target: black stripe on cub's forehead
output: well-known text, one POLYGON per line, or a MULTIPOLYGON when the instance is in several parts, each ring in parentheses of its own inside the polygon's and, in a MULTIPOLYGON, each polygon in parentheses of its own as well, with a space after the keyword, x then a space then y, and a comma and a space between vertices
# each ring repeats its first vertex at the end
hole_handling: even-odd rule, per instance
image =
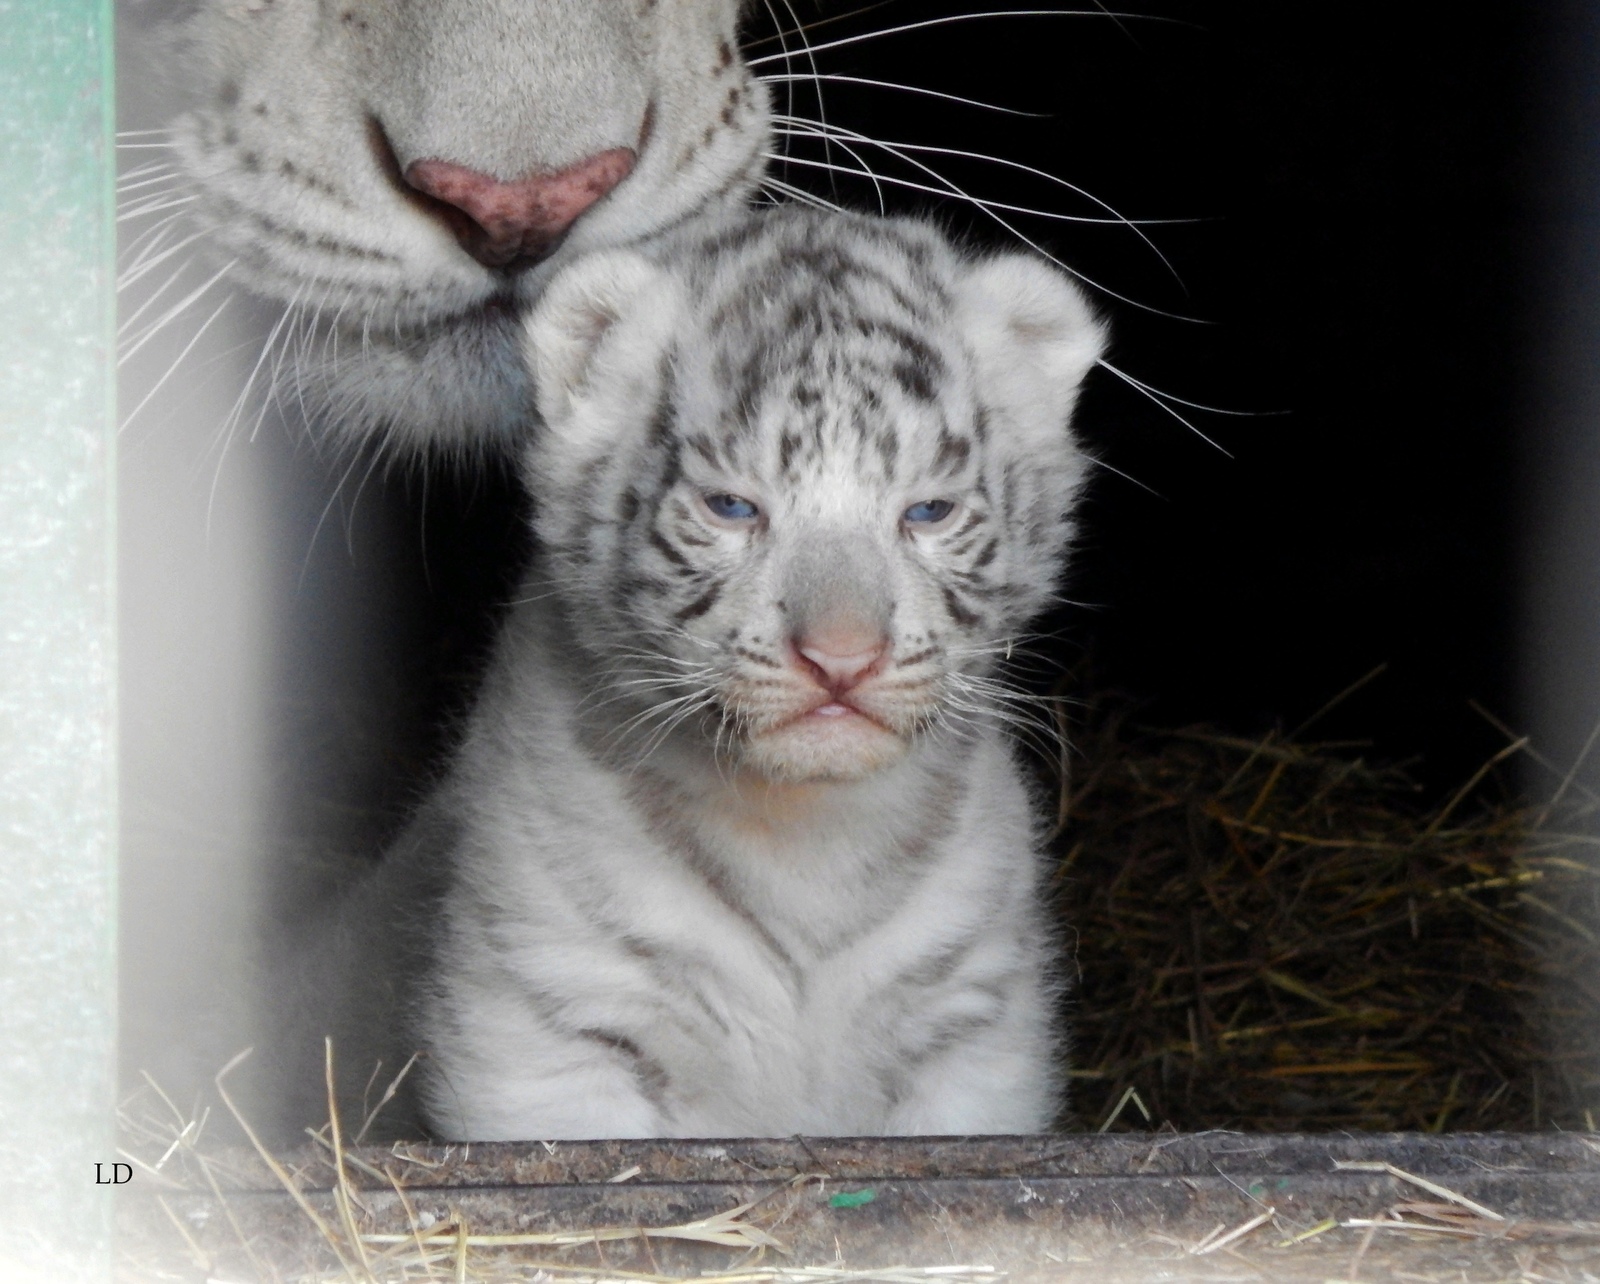
POLYGON ((691 276, 705 324, 713 334, 731 336, 757 355, 777 347, 791 351, 807 349, 821 334, 870 319, 873 327, 897 327, 909 362, 924 365, 937 356, 925 349, 919 333, 948 316, 952 300, 946 283, 932 267, 934 234, 916 225, 859 217, 790 210, 746 217, 740 224, 741 236, 727 229, 697 246, 702 262, 691 276))
MULTIPOLYGON (((973 438, 940 422, 915 430, 931 434, 928 451, 917 451, 890 406, 936 408, 952 376, 949 342, 951 295, 945 280, 955 262, 933 233, 917 225, 802 212, 751 216, 738 236, 726 230, 699 245, 702 261, 689 269, 692 318, 684 328, 708 348, 700 359, 719 407, 715 424, 682 425, 682 441, 713 468, 772 467, 786 481, 802 480, 826 452, 851 450, 864 466, 892 480, 908 456, 926 456, 938 442, 934 471, 950 477, 962 472, 972 454, 973 438), (775 440, 756 440, 756 425, 777 404, 775 440)), ((679 359, 696 360, 686 346, 679 359)))
MULTIPOLYGON (((662 352, 657 396, 644 423, 642 450, 626 449, 628 477, 605 487, 591 475, 590 498, 611 492, 594 518, 623 526, 648 525, 689 464, 735 477, 744 472, 802 485, 830 455, 889 485, 902 473, 958 477, 980 456, 985 425, 969 423, 971 406, 950 404, 945 388, 965 365, 964 344, 951 332, 951 280, 959 262, 936 233, 919 225, 798 212, 744 217, 707 240, 677 243, 684 257, 665 263, 679 277, 688 309, 675 344, 662 352), (690 387, 709 402, 686 400, 690 387)), ((669 550, 652 547, 661 574, 682 576, 685 571, 669 550)), ((666 541, 687 553, 703 536, 686 539, 675 529, 666 541)))

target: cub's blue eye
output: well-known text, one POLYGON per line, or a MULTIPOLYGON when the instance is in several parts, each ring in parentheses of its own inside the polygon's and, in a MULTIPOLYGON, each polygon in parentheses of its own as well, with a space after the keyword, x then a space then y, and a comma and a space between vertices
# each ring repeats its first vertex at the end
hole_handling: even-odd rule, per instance
POLYGON ((704 495, 704 502, 712 514, 721 519, 731 521, 749 521, 759 517, 759 511, 755 504, 738 496, 724 493, 704 495))
POLYGON ((931 524, 941 522, 953 512, 955 505, 952 501, 937 499, 921 502, 911 506, 903 513, 903 520, 909 523, 920 524, 931 524))

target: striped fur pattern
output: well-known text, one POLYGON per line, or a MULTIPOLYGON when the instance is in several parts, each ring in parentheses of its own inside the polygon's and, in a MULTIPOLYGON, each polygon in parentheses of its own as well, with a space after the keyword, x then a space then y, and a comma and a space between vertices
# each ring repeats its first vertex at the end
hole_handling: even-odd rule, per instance
POLYGON ((451 774, 349 921, 379 923, 392 905, 432 925, 406 1001, 413 1041, 426 1047, 422 1111, 431 1130, 450 1139, 1025 1132, 1046 1128, 1060 1104, 1057 956, 1041 907, 1035 809, 988 693, 999 652, 1050 598, 1062 566, 1085 464, 1067 425, 1079 384, 1101 350, 1103 332, 1071 282, 1030 257, 967 258, 927 224, 790 211, 738 216, 653 254, 612 251, 578 263, 553 282, 527 329, 545 425, 525 457, 542 546, 451 774))
POLYGON ((396 445, 479 447, 505 438, 527 419, 531 396, 517 346, 518 318, 561 264, 590 249, 634 242, 717 205, 742 201, 759 177, 769 134, 766 90, 750 73, 737 46, 738 0, 200 0, 175 37, 170 57, 192 84, 193 107, 175 122, 173 145, 191 191, 192 224, 231 278, 318 321, 321 334, 295 354, 296 379, 330 407, 330 419, 348 433, 383 433, 396 445), (440 157, 503 180, 551 172, 612 148, 637 154, 627 179, 579 219, 563 243, 542 263, 489 267, 464 252, 440 206, 409 186, 401 174, 414 161, 440 157))

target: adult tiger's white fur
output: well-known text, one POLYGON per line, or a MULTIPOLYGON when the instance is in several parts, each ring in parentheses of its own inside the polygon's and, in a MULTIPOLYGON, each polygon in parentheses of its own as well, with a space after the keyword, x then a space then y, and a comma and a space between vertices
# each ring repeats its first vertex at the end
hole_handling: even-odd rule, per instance
POLYGON ((583 251, 637 241, 717 204, 741 201, 759 177, 768 140, 767 95, 738 54, 736 0, 202 0, 172 57, 184 60, 195 105, 175 123, 174 148, 196 198, 190 211, 211 252, 250 288, 324 319, 324 342, 297 344, 298 379, 329 405, 329 421, 345 431, 382 433, 397 445, 482 445, 525 424, 532 404, 518 346, 519 318, 553 271, 583 251), (520 200, 529 219, 544 205, 567 205, 546 229, 558 238, 568 214, 621 176, 621 182, 585 209, 554 248, 545 235, 483 249, 484 231, 520 200), (598 158, 606 174, 584 197, 573 192, 577 179, 535 199, 516 187, 598 158), (472 189, 461 205, 450 181, 464 175, 472 189))
POLYGON ((1085 464, 1068 427, 1078 387, 1102 349, 1103 330, 1066 276, 1029 257, 966 258, 926 224, 789 211, 739 216, 652 254, 612 250, 575 263, 553 282, 526 328, 543 426, 524 457, 542 547, 451 769, 396 852, 343 911, 342 966, 367 986, 347 993, 338 1031, 354 1083, 419 1046, 422 1117, 436 1134, 456 1138, 1027 1132, 1047 1127, 1060 1103, 1059 976, 1039 884, 1038 838, 1028 791, 988 694, 999 652, 1048 601, 1060 573, 1085 464))

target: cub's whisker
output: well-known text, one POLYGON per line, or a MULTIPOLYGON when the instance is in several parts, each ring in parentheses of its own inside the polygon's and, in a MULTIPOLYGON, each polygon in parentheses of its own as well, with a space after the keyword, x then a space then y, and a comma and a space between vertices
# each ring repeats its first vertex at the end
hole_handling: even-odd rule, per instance
POLYGON ((1096 364, 1127 384, 1155 404, 1201 439, 1228 458, 1234 458, 1233 454, 1200 429, 1189 419, 1174 409, 1162 395, 1129 376, 1102 358, 1098 358, 1096 364))
POLYGON ((1288 411, 1252 411, 1229 409, 1187 400, 1154 387, 1137 379, 1121 369, 1114 369, 1114 373, 1136 388, 1169 402, 1210 413, 1238 417, 1265 417, 1286 415, 1288 411))

